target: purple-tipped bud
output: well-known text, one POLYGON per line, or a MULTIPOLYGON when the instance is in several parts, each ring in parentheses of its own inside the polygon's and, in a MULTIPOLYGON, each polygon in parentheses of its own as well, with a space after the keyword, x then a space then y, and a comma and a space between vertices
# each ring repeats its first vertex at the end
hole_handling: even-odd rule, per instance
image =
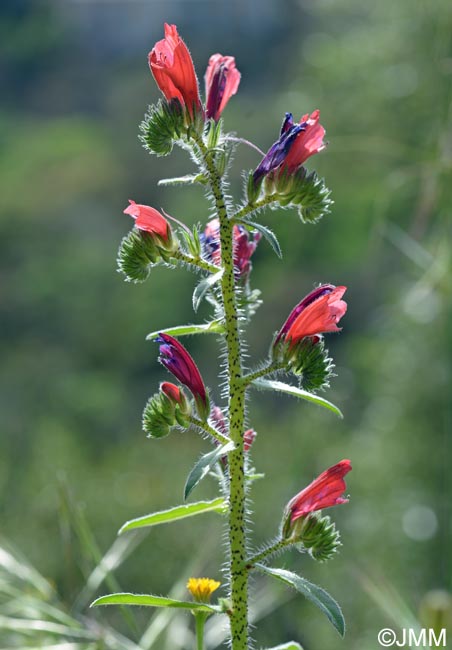
POLYGON ((194 361, 191 356, 181 343, 176 339, 165 333, 160 333, 156 340, 160 345, 160 352, 159 361, 183 384, 190 390, 194 397, 200 417, 205 420, 208 417, 210 409, 208 395, 199 371, 194 361))
POLYGON ((211 56, 209 62, 205 77, 206 93, 206 117, 218 121, 224 108, 232 95, 236 94, 240 80, 240 72, 236 69, 234 56, 224 56, 218 53, 211 56))
MULTIPOLYGON (((246 228, 240 225, 234 225, 233 233, 234 267, 237 277, 244 277, 248 275, 251 270, 251 258, 262 236, 259 232, 255 231, 251 235, 246 228)), ((217 265, 221 265, 221 252, 219 226, 219 219, 214 219, 207 223, 204 233, 200 235, 203 254, 204 258, 217 265)))
POLYGON ((254 172, 253 177, 255 184, 259 183, 262 179, 265 176, 282 165, 298 135, 306 128, 300 124, 289 126, 289 119, 287 114, 282 126, 280 138, 272 145, 254 172))

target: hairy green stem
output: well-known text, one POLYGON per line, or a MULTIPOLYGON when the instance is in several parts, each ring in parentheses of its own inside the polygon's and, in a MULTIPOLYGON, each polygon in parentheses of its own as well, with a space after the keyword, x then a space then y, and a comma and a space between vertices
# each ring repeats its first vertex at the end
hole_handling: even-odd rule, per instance
POLYGON ((250 384, 255 380, 277 371, 287 369, 287 363, 283 362, 277 363, 278 362, 273 362, 266 366, 253 372, 244 375, 243 381, 247 387, 250 384))
POLYGON ((235 221, 236 220, 242 219, 247 216, 253 212, 274 202, 278 200, 278 195, 276 194, 266 195, 266 196, 260 200, 252 204, 248 203, 231 216, 231 220, 235 221))
POLYGON ((208 262, 200 257, 194 257, 190 255, 183 253, 180 249, 171 254, 171 258, 172 257, 181 261, 187 264, 212 273, 217 273, 220 269, 220 268, 208 262))
POLYGON ((244 566, 246 558, 246 541, 245 482, 243 436, 245 412, 245 388, 242 377, 241 358, 241 345, 235 294, 234 261, 233 254, 233 222, 229 219, 223 192, 221 179, 212 156, 200 137, 196 137, 196 142, 201 152, 206 168, 220 224, 221 259, 224 272, 221 279, 221 286, 225 323, 225 334, 227 349, 229 436, 237 446, 229 455, 229 532, 230 568, 230 594, 232 605, 230 620, 232 650, 248 650, 248 573, 244 566))
POLYGON ((246 559, 246 569, 249 570, 255 567, 254 565, 269 556, 288 546, 293 543, 287 540, 279 539, 279 540, 261 551, 255 555, 251 557, 246 559))
POLYGON ((230 438, 221 433, 214 428, 206 422, 199 419, 194 416, 190 416, 188 419, 190 423, 199 428, 217 440, 222 445, 230 442, 230 438))

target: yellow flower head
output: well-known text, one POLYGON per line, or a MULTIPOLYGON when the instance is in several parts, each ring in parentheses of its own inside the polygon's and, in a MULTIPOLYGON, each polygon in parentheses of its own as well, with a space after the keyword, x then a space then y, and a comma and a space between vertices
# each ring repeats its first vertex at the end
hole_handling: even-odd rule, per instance
POLYGON ((221 583, 212 579, 208 578, 191 578, 188 580, 187 587, 196 602, 201 602, 206 603, 210 602, 210 598, 213 592, 219 587, 221 583))

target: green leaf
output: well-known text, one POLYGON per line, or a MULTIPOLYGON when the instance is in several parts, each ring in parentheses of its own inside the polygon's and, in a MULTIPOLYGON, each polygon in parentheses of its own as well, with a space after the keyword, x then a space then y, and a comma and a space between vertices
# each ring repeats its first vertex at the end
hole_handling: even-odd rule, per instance
POLYGON ((271 246, 279 258, 282 258, 282 252, 280 247, 279 242, 275 234, 270 229, 263 225, 259 223, 246 220, 237 220, 236 223, 244 226, 248 230, 256 230, 261 233, 271 246))
POLYGON ((339 408, 327 400, 321 397, 300 388, 274 380, 268 380, 259 378, 254 380, 252 383, 257 389, 273 390, 286 393, 293 396, 303 399, 323 407, 333 412, 342 419, 343 415, 339 408))
POLYGON ((299 643, 295 643, 295 641, 289 641, 289 643, 284 643, 281 645, 276 645, 272 648, 267 649, 269 650, 303 650, 303 649, 299 643))
POLYGON ((235 448, 235 444, 231 441, 217 448, 212 451, 200 457, 188 475, 184 489, 184 500, 186 500, 192 491, 209 472, 212 467, 221 457, 226 455, 235 448))
POLYGON ((218 613, 218 608, 207 604, 187 601, 183 601, 151 595, 143 594, 121 593, 117 593, 100 597, 93 602, 90 606, 115 605, 129 605, 159 607, 178 608, 200 611, 211 613, 218 613))
POLYGON ((172 327, 158 330, 150 333, 146 336, 146 340, 154 340, 161 333, 169 334, 169 335, 177 337, 181 336, 207 333, 218 334, 224 333, 224 326, 220 321, 216 320, 209 323, 203 324, 194 324, 172 327))
POLYGON ((203 174, 188 174, 183 176, 170 178, 165 178, 158 181, 158 186, 165 186, 186 185, 198 183, 204 185, 208 183, 206 176, 203 174))
POLYGON ((199 282, 194 291, 192 300, 193 304, 193 308, 196 313, 198 308, 201 301, 205 295, 215 284, 221 280, 224 270, 222 270, 207 277, 199 282))
POLYGON ((324 613, 342 637, 345 633, 345 621, 340 606, 325 590, 292 572, 282 569, 271 568, 260 564, 254 566, 264 573, 272 576, 290 586, 303 595, 315 605, 324 613))
POLYGON ((153 526, 165 523, 169 523, 178 520, 209 512, 216 512, 222 514, 227 510, 226 502, 222 497, 211 501, 201 501, 190 504, 178 506, 167 510, 161 511, 140 517, 129 521, 124 524, 117 534, 121 534, 126 531, 138 528, 153 526))

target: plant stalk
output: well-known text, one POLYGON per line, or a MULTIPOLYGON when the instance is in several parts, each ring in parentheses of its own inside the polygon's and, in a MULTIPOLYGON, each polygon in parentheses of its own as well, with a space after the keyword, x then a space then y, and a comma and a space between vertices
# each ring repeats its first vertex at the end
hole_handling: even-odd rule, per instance
POLYGON ((246 554, 246 541, 245 482, 243 436, 245 412, 245 386, 242 379, 241 356, 241 344, 235 294, 234 261, 233 254, 233 222, 229 219, 223 192, 221 178, 216 168, 211 152, 207 148, 201 138, 195 138, 204 159, 220 225, 221 262, 224 269, 221 285, 225 322, 225 335, 227 348, 229 436, 237 446, 228 456, 229 466, 229 509, 230 593, 232 608, 230 615, 231 643, 231 650, 248 650, 248 573, 245 568, 246 554))

